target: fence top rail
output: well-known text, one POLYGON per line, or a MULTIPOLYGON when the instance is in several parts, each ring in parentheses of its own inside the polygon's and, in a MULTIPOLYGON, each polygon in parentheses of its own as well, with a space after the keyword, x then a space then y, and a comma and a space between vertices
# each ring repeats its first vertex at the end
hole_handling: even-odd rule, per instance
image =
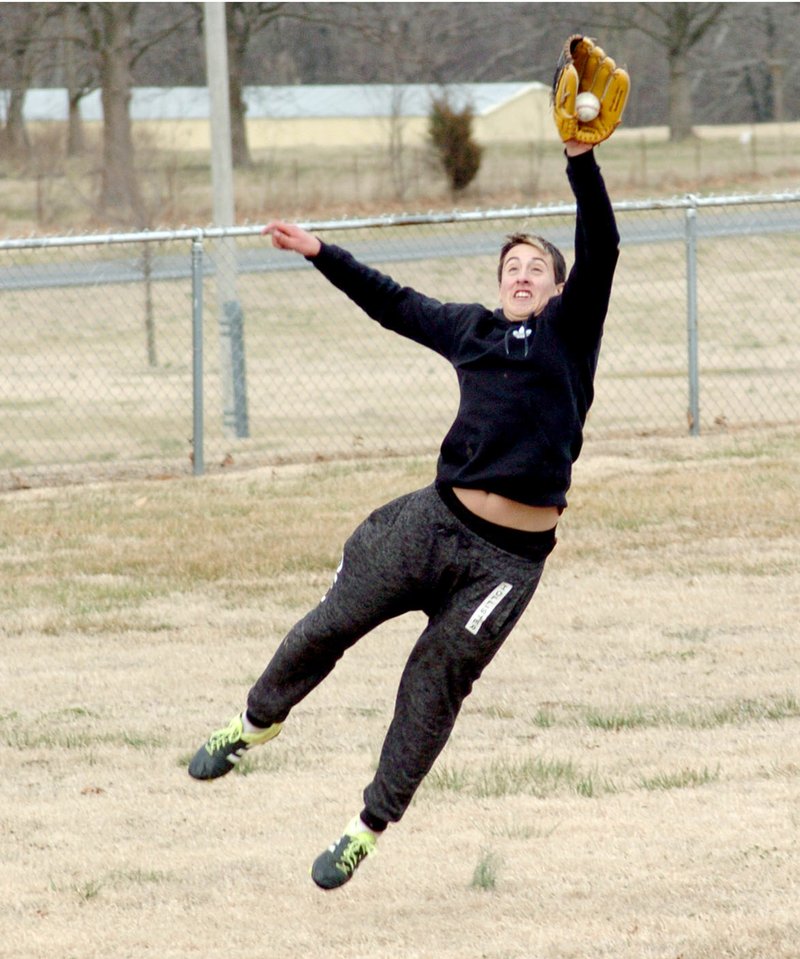
MULTIPOLYGON (((261 223, 229 227, 200 227, 171 230, 149 230, 121 233, 50 236, 35 236, 0 240, 0 251, 87 246, 105 246, 128 243, 185 241, 202 244, 204 240, 261 235, 264 227, 261 223)), ((348 219, 303 221, 304 228, 313 231, 330 231, 442 224, 447 223, 569 215, 575 212, 575 203, 561 203, 552 205, 500 208, 484 210, 385 215, 348 219)), ((639 212, 800 202, 800 191, 768 194, 748 194, 711 196, 703 197, 692 194, 672 198, 620 201, 612 203, 616 212, 639 212)))

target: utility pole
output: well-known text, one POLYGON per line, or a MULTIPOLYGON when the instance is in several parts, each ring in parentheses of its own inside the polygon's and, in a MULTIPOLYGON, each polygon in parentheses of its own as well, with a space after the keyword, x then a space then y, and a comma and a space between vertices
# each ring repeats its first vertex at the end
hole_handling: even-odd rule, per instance
MULTIPOLYGON (((235 221, 227 49, 225 18, 225 3, 216 1, 203 3, 208 88, 211 109, 212 177, 214 224, 220 227, 232 227, 235 221)), ((234 237, 222 237, 218 242, 218 252, 215 258, 219 319, 221 375, 223 394, 223 428, 227 436, 249 437, 244 338, 244 318, 237 291, 236 245, 234 237)))

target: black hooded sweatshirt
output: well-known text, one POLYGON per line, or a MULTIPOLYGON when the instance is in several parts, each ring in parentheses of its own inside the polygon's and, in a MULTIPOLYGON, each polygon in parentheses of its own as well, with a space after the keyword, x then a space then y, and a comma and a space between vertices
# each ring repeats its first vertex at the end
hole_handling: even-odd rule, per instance
POLYGON ((501 309, 492 311, 479 304, 442 303, 396 283, 392 278, 356 261, 346 250, 323 242, 320 253, 309 260, 323 275, 380 324, 436 351, 449 361, 456 372, 461 393, 457 415, 441 446, 436 481, 444 486, 482 489, 528 505, 566 507, 572 467, 582 448, 584 423, 594 396, 594 377, 619 249, 619 237, 611 204, 593 150, 567 160, 567 175, 577 202, 574 263, 561 293, 551 298, 542 310, 523 323, 507 321, 501 309))

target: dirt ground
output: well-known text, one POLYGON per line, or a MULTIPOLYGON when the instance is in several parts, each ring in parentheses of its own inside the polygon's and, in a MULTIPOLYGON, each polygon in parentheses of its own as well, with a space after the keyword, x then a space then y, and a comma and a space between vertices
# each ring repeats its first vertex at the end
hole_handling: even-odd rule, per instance
POLYGON ((191 781, 185 764, 209 731, 232 716, 281 635, 326 589, 344 537, 373 506, 431 480, 429 458, 273 468, 227 476, 33 490, 0 494, 0 882, 2 959, 229 959, 320 959, 334 955, 372 959, 793 959, 800 957, 800 690, 797 643, 800 608, 800 430, 588 443, 543 582, 523 620, 468 699, 454 735, 402 822, 391 828, 348 886, 325 894, 310 881, 309 865, 360 807, 361 790, 371 778, 402 666, 423 621, 414 614, 384 625, 349 653, 329 679, 295 710, 278 740, 252 753, 240 771, 212 784, 191 781))

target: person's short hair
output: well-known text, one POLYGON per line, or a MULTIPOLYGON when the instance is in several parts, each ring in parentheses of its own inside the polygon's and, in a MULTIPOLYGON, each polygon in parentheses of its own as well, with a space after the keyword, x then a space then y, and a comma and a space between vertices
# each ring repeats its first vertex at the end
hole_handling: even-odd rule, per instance
POLYGON ((515 233, 508 235, 501 249, 497 273, 499 283, 502 278, 502 272, 506 256, 513 247, 520 244, 526 244, 542 251, 550 256, 553 264, 555 281, 560 284, 566 281, 566 264, 564 256, 556 246, 542 237, 523 233, 515 233))

